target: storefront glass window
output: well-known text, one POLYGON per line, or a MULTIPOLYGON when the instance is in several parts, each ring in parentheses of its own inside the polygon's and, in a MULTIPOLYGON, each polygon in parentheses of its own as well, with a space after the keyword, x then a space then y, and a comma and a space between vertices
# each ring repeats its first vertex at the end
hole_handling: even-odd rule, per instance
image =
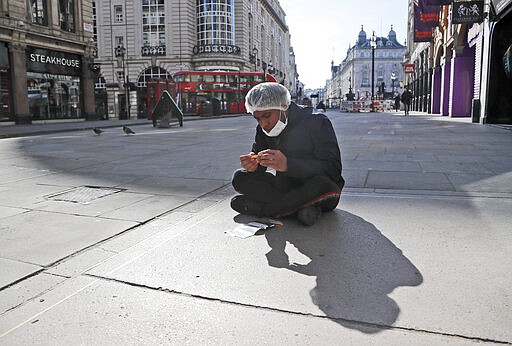
POLYGON ((27 72, 27 84, 29 104, 29 108, 34 120, 80 118, 81 114, 80 103, 80 78, 76 76, 57 75, 44 73, 27 72))

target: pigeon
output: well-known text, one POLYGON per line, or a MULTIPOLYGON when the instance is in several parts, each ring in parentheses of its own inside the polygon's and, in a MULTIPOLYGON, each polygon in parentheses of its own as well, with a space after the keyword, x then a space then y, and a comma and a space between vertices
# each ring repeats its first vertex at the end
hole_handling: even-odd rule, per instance
POLYGON ((101 135, 102 132, 104 132, 102 129, 95 127, 93 130, 96 135, 101 135))
POLYGON ((123 126, 123 130, 126 135, 133 134, 135 134, 135 132, 128 127, 127 126, 123 126))

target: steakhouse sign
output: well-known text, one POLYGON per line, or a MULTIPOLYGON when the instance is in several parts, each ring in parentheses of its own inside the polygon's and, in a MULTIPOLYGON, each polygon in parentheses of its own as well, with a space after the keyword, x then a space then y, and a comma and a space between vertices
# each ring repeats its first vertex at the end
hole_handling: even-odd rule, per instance
POLYGON ((81 67, 80 56, 78 55, 44 49, 28 47, 26 52, 27 56, 27 70, 35 72, 48 73, 66 75, 80 75, 81 67))

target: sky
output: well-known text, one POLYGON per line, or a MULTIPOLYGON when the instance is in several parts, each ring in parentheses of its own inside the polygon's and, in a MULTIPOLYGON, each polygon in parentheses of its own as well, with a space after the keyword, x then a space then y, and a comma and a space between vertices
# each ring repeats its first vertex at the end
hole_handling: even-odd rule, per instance
POLYGON ((326 80, 331 78, 331 61, 338 65, 345 59, 348 48, 355 44, 362 25, 369 38, 374 30, 376 35, 387 37, 392 25, 397 35, 397 41, 403 44, 406 40, 408 0, 278 0, 286 14, 286 20, 291 36, 291 44, 294 50, 300 81, 305 84, 306 89, 324 88, 326 80))

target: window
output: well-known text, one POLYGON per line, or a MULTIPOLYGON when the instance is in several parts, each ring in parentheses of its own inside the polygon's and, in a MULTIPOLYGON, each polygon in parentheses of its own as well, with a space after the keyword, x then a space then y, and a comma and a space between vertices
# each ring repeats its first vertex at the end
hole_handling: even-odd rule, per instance
POLYGON ((361 86, 364 87, 369 86, 369 74, 366 70, 364 71, 363 71, 362 75, 362 79, 361 86))
POLYGON ((196 11, 197 19, 197 43, 199 46, 212 45, 234 45, 234 0, 197 0, 196 3, 197 7, 196 11))
POLYGON ((114 17, 115 15, 114 21, 117 23, 122 23, 124 20, 123 10, 123 6, 121 5, 115 5, 114 8, 114 17))
POLYGON ((122 36, 115 36, 114 43, 115 41, 115 47, 120 47, 118 46, 124 47, 124 37, 122 36))
POLYGON ((97 44, 98 40, 97 31, 97 16, 96 3, 94 0, 92 4, 93 8, 93 18, 92 16, 93 22, 93 37, 95 44, 95 53, 94 57, 97 58, 97 44))
POLYGON ((60 26, 61 30, 69 32, 75 32, 75 15, 74 0, 59 0, 59 16, 60 26))
POLYGON ((35 24, 45 25, 46 26, 48 25, 47 4, 47 0, 30 0, 30 5, 29 12, 31 22, 35 24))
POLYGON ((172 76, 165 70, 159 67, 152 67, 147 69, 142 73, 137 82, 137 86, 141 88, 148 86, 146 84, 148 80, 158 78, 169 80, 172 80, 172 76))
POLYGON ((165 26, 165 13, 164 0, 142 0, 142 39, 144 47, 165 47, 166 43, 165 26))
POLYGON ((76 76, 56 75, 45 73, 27 72, 27 84, 29 104, 29 110, 35 120, 52 119, 77 118, 81 117, 80 100, 80 78, 76 76))

